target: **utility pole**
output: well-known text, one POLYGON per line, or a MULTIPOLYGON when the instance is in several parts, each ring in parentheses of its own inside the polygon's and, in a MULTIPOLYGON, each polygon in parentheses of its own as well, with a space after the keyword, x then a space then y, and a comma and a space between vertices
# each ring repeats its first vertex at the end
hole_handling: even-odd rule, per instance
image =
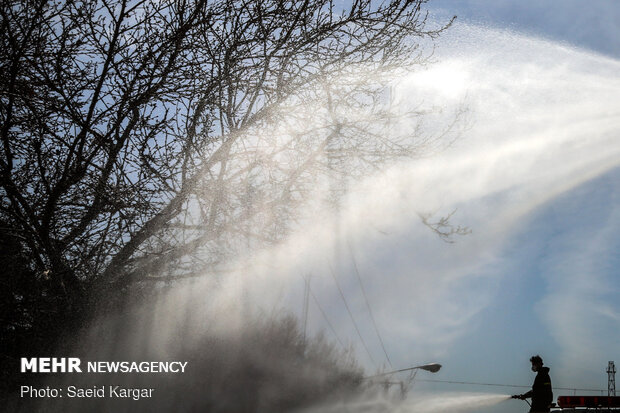
POLYGON ((311 275, 310 274, 306 277, 304 277, 305 282, 305 286, 303 302, 302 320, 303 324, 303 343, 305 347, 306 341, 307 330, 308 310, 309 305, 310 283, 310 279, 311 275))
POLYGON ((608 376, 608 395, 609 397, 616 396, 615 383, 615 375, 616 371, 614 361, 609 361, 607 370, 608 376))

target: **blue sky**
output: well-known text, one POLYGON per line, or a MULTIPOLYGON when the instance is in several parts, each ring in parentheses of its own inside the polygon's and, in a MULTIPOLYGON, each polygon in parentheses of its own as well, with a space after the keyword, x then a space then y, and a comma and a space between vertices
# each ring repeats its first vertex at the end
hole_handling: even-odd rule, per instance
MULTIPOLYGON (((395 369, 436 360, 445 366, 438 374, 426 378, 505 384, 530 385, 534 377, 527 359, 538 352, 547 361, 555 387, 607 389, 607 360, 620 361, 620 261, 620 106, 617 101, 620 94, 620 2, 609 1, 545 1, 439 0, 428 3, 434 20, 457 14, 457 24, 437 42, 436 64, 399 84, 401 106, 424 104, 443 111, 432 116, 424 127, 432 132, 462 108, 467 108, 456 144, 442 154, 396 167, 354 189, 335 237, 319 246, 299 238, 293 241, 298 267, 313 273, 312 287, 341 336, 353 344, 363 364, 372 370, 374 364, 366 354, 323 263, 326 259, 336 268, 375 364, 387 365, 353 269, 348 244, 355 255, 377 325, 395 369), (473 232, 450 245, 438 239, 419 222, 416 212, 436 212, 437 217, 455 210, 452 222, 469 226, 473 232), (304 256, 304 244, 313 252, 304 256)), ((418 382, 412 395, 441 391, 520 393, 525 390, 418 382)), ((493 411, 518 412, 527 408, 523 402, 513 401, 494 407, 493 411)), ((314 329, 326 328, 325 322, 311 303, 309 324, 314 329)), ((331 238, 329 228, 315 237, 331 238)), ((300 305, 299 295, 294 295, 293 306, 300 305)), ((556 389, 555 396, 573 392, 556 389)))
MULTIPOLYGON (((499 268, 503 273, 492 301, 477 316, 477 326, 459 342, 459 351, 447 359, 454 362, 455 369, 446 361, 445 376, 466 380, 473 376, 479 381, 524 384, 532 377, 527 370, 527 356, 532 353, 542 353, 552 369, 553 382, 559 387, 606 388, 607 378, 604 372, 608 360, 619 360, 620 325, 618 295, 620 285, 619 260, 620 253, 619 214, 620 173, 617 164, 613 167, 550 198, 519 219, 518 230, 511 233, 498 254, 499 268)), ((611 1, 557 1, 531 2, 474 0, 468 1, 438 0, 429 4, 437 17, 457 14, 459 24, 470 25, 523 34, 527 37, 546 40, 561 47, 575 48, 577 53, 601 54, 617 61, 620 56, 620 3, 611 1)), ((583 106, 597 102, 594 91, 583 106)), ((561 89, 556 92, 547 89, 546 94, 563 95, 566 91, 561 89)), ((607 64, 592 62, 594 72, 607 64)), ((535 55, 532 60, 546 64, 545 59, 535 55)), ((548 171, 542 168, 536 172, 543 177, 548 171)), ((598 132, 595 122, 592 126, 592 135, 598 132)), ((566 62, 574 61, 576 56, 567 56, 566 62)), ((618 80, 618 75, 611 72, 610 79, 618 80)), ((576 138, 586 140, 591 139, 587 134, 576 138)), ((581 77, 577 75, 571 78, 578 83, 581 77)), ((565 162, 559 155, 556 162, 565 162)), ((601 86, 605 87, 605 80, 601 79, 601 86)), ((615 135, 618 142, 617 122, 615 135)))
MULTIPOLYGON (((620 261, 620 101, 620 1, 590 1, 585 7, 581 1, 460 1, 439 0, 428 2, 435 22, 457 14, 457 23, 437 40, 433 63, 394 84, 394 110, 420 109, 429 112, 422 118, 407 118, 392 127, 403 132, 415 129, 437 137, 454 118, 458 120, 442 139, 455 142, 444 150, 392 167, 353 185, 337 217, 320 211, 286 243, 274 249, 251 257, 251 278, 246 272, 227 277, 220 301, 234 304, 252 297, 263 310, 284 306, 301 315, 304 283, 301 276, 311 274, 312 290, 341 340, 352 345, 367 371, 397 369, 435 361, 444 366, 438 374, 419 373, 418 378, 531 386, 534 377, 528 361, 533 354, 540 354, 550 368, 556 396, 572 392, 557 387, 607 389, 607 361, 620 362, 620 261), (433 213, 436 220, 455 211, 450 221, 471 228, 472 233, 447 244, 421 223, 418 213, 433 213), (334 269, 368 350, 363 346, 329 271, 334 269), (375 331, 373 317, 391 361, 390 367, 375 331), (356 265, 364 284, 372 316, 354 270, 356 265)), ((411 399, 438 392, 487 392, 504 394, 523 393, 524 389, 416 382, 411 399)), ((314 301, 310 300, 308 323, 310 331, 325 330, 327 337, 337 341, 314 301)), ((528 407, 521 401, 507 401, 488 411, 523 412, 528 407)), ((235 309, 222 322, 228 326, 234 323, 235 309)))
POLYGON ((576 0, 517 1, 511 0, 430 0, 429 7, 437 17, 457 15, 458 19, 463 22, 515 30, 536 36, 540 36, 560 42, 567 43, 612 56, 620 57, 620 6, 614 0, 591 0, 586 3, 576 0))

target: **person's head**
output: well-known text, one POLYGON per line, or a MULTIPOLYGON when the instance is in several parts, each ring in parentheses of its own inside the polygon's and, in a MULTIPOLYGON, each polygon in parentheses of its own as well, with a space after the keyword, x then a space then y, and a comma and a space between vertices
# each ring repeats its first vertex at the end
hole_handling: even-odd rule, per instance
POLYGON ((540 367, 541 369, 543 365, 543 361, 542 359, 539 355, 535 355, 530 358, 530 362, 532 363, 532 368, 531 366, 532 371, 536 372, 540 370, 540 367))

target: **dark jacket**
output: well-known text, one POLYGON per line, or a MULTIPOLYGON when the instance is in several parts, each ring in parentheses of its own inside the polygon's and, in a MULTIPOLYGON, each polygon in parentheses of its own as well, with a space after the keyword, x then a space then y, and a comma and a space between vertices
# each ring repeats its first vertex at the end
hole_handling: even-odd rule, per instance
POLYGON ((542 367, 537 373, 531 390, 523 395, 526 397, 531 397, 532 401, 530 412, 549 412, 551 404, 553 400, 553 395, 551 381, 549 374, 549 367, 542 367))

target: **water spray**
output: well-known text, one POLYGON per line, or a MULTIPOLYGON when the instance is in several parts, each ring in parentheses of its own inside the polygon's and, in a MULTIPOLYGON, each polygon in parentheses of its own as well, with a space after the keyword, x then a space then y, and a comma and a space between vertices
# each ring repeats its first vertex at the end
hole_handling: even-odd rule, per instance
POLYGON ((443 393, 435 396, 421 398, 410 404, 408 402, 404 411, 409 411, 419 413, 461 412, 469 412, 484 407, 492 406, 511 399, 511 395, 495 394, 463 393, 443 393))

